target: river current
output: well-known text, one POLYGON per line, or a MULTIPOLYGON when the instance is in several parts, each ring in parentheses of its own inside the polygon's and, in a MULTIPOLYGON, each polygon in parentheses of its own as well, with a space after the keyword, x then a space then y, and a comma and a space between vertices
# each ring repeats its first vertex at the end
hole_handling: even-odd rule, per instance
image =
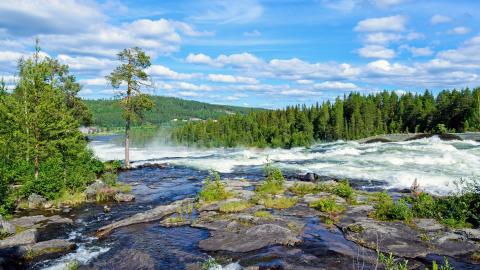
MULTIPOLYGON (((156 269, 186 269, 189 264, 204 261, 211 256, 225 264, 238 262, 242 265, 259 265, 289 269, 288 265, 301 265, 331 269, 351 269, 356 256, 365 250, 344 239, 339 229, 325 228, 318 218, 309 219, 303 235, 304 241, 300 246, 292 247, 274 246, 246 254, 223 253, 207 254, 198 248, 198 241, 208 237, 209 231, 188 227, 166 228, 155 222, 120 228, 104 240, 99 240, 93 237, 95 231, 102 226, 143 211, 187 197, 193 197, 201 188, 201 180, 207 176, 210 169, 220 172, 223 178, 237 178, 262 179, 262 166, 268 161, 281 168, 289 178, 311 172, 327 178, 348 178, 352 184, 366 188, 388 188, 399 189, 408 188, 416 178, 423 189, 436 193, 444 194, 455 190, 455 182, 461 179, 471 179, 480 177, 480 143, 473 141, 444 141, 434 137, 407 142, 362 144, 355 142, 337 142, 318 144, 309 148, 281 149, 204 149, 168 146, 155 143, 139 144, 130 150, 134 166, 145 164, 166 164, 164 168, 148 167, 119 173, 119 181, 132 184, 136 202, 110 205, 112 212, 103 213, 101 205, 88 204, 68 214, 74 219, 74 226, 45 232, 44 239, 67 238, 77 243, 77 250, 60 258, 36 263, 27 267, 34 269, 62 269, 73 260, 78 261, 83 269, 129 269, 128 261, 135 259, 154 264, 156 269)), ((90 146, 101 160, 123 159, 123 149, 115 136, 93 137, 90 146)), ((461 269, 476 269, 472 266, 459 265, 461 269)))

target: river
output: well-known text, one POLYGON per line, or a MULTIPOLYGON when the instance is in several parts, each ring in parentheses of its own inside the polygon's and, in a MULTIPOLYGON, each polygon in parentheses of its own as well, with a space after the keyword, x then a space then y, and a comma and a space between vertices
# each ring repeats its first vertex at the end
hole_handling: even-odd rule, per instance
MULTIPOLYGON (((165 228, 157 222, 136 225, 118 229, 112 235, 101 241, 92 236, 97 229, 112 222, 172 201, 195 195, 201 187, 201 180, 207 176, 209 170, 219 171, 223 177, 261 179, 263 166, 267 160, 281 168, 289 178, 308 172, 314 172, 327 178, 349 178, 352 184, 364 188, 388 188, 399 189, 408 188, 415 178, 424 190, 444 195, 455 190, 455 182, 461 179, 479 178, 480 174, 480 143, 473 141, 443 141, 434 137, 406 142, 364 144, 340 141, 315 145, 309 148, 281 149, 203 149, 166 146, 154 142, 137 145, 130 150, 134 167, 147 163, 168 164, 163 168, 149 167, 119 173, 119 180, 132 184, 136 199, 134 203, 112 204, 110 213, 103 213, 101 205, 88 204, 68 214, 74 219, 74 225, 67 228, 51 230, 44 233, 45 238, 69 238, 77 243, 78 251, 53 260, 47 260, 28 266, 33 269, 63 269, 68 262, 75 260, 93 269, 128 269, 128 255, 147 263, 153 263, 157 269, 185 269, 189 264, 205 260, 212 256, 224 263, 239 262, 244 265, 284 266, 301 263, 308 267, 322 267, 340 269, 351 269, 353 261, 361 249, 350 241, 345 240, 339 230, 325 228, 317 218, 309 219, 303 236, 305 241, 299 246, 293 247, 274 246, 246 254, 219 253, 207 254, 198 248, 198 241, 208 237, 209 231, 189 227, 165 228)), ((116 138, 111 136, 93 137, 90 146, 101 160, 123 159, 123 149, 116 138)), ((459 265, 463 269, 476 269, 472 266, 459 265)))

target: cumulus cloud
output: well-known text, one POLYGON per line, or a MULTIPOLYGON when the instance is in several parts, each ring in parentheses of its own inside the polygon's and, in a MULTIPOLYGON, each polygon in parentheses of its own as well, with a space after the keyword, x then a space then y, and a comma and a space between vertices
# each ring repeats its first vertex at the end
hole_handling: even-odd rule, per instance
POLYGON ((377 18, 371 18, 360 21, 353 30, 360 32, 377 32, 388 31, 399 32, 405 30, 405 25, 407 21, 406 17, 400 15, 385 17, 377 18))
POLYGON ((260 82, 257 79, 250 77, 237 76, 221 74, 209 74, 208 76, 208 80, 213 82, 232 83, 237 83, 256 84, 260 82))
POLYGON ((92 70, 97 70, 95 71, 104 70, 109 70, 113 68, 119 62, 109 59, 103 58, 99 58, 87 56, 79 56, 73 57, 68 55, 62 54, 58 54, 57 59, 62 63, 68 65, 71 70, 81 71, 92 70))
POLYGON ((407 46, 403 46, 400 48, 408 50, 414 57, 423 56, 428 56, 433 55, 434 52, 432 51, 430 47, 413 47, 406 45, 407 46))
POLYGON ((175 80, 189 80, 194 78, 200 76, 199 74, 193 74, 181 73, 174 71, 167 67, 160 65, 153 65, 147 69, 147 72, 150 76, 159 78, 175 80))
POLYGON ((324 82, 315 84, 314 87, 315 89, 324 90, 358 90, 359 88, 358 86, 353 83, 347 82, 330 81, 326 81, 324 82))
POLYGON ((396 55, 395 51, 386 47, 378 45, 369 45, 359 49, 358 52, 361 57, 370 58, 380 58, 387 59, 394 58, 396 55))
POLYGON ((432 16, 430 20, 430 23, 433 25, 441 24, 450 22, 451 20, 451 18, 447 16, 439 14, 436 14, 432 16))
POLYGON ((472 30, 470 28, 462 26, 458 27, 456 27, 448 31, 449 34, 463 35, 468 33, 472 30))
POLYGON ((209 56, 202 54, 189 54, 186 59, 187 63, 200 64, 206 64, 214 66, 223 67, 221 66, 229 65, 239 67, 247 67, 258 64, 262 64, 262 60, 253 55, 249 53, 243 53, 239 54, 225 55, 220 55, 214 59, 209 56))

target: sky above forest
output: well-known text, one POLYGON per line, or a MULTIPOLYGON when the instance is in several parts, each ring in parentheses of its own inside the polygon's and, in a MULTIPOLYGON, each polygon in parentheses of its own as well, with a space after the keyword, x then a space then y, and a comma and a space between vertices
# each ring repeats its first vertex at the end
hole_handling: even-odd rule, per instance
POLYGON ((17 60, 32 54, 38 36, 43 53, 69 65, 71 72, 83 86, 80 96, 90 99, 115 97, 116 91, 103 79, 119 64, 115 56, 121 49, 136 46, 143 48, 152 59, 152 65, 148 70, 154 86, 144 90, 151 94, 172 96, 214 103, 271 108, 276 108, 291 104, 320 102, 355 91, 367 94, 384 90, 395 91, 401 94, 407 91, 420 92, 429 89, 435 92, 446 89, 480 86, 480 0, 435 1, 407 0, 251 0, 222 1, 212 0, 109 0, 105 1, 57 0, 0 0, 0 75, 11 89, 15 83, 17 60))

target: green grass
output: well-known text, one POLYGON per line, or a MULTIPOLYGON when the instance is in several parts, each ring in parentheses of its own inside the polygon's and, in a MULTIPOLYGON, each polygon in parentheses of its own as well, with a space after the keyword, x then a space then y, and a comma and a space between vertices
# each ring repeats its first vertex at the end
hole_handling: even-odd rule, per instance
POLYGON ((266 176, 266 177, 265 181, 261 185, 257 187, 256 192, 257 194, 262 195, 268 194, 273 195, 283 194, 285 190, 283 185, 284 185, 285 180, 281 170, 268 164, 267 164, 264 169, 266 176))
POLYGON ((253 206, 252 205, 249 201, 241 200, 243 201, 234 201, 225 203, 220 205, 220 209, 219 207, 220 212, 227 213, 232 213, 241 212, 253 206))
POLYGON ((271 212, 267 211, 258 211, 254 213, 254 216, 259 218, 266 219, 273 219, 273 214, 272 216, 271 212))
POLYGON ((199 200, 202 202, 209 203, 224 200, 229 198, 234 195, 229 192, 227 192, 224 185, 221 181, 218 173, 213 173, 212 175, 208 176, 202 189, 199 193, 199 200))
POLYGON ((299 196, 303 196, 307 194, 317 193, 316 192, 317 190, 317 186, 315 184, 309 183, 300 183, 296 182, 293 186, 289 188, 290 191, 295 194, 299 196))
POLYGON ((316 201, 310 203, 309 206, 316 209, 326 213, 330 215, 337 215, 341 213, 345 210, 345 207, 341 205, 337 204, 335 198, 331 197, 325 197, 327 198, 322 198, 316 201))
POLYGON ((61 192, 59 197, 55 200, 55 203, 58 207, 58 205, 63 204, 71 206, 77 206, 85 202, 86 202, 87 198, 86 199, 86 194, 82 192, 70 192, 64 191, 62 192, 61 192))
POLYGON ((274 198, 268 197, 263 200, 263 202, 264 206, 268 208, 279 209, 284 209, 289 208, 293 206, 298 202, 297 198, 293 197, 286 197, 274 198))
POLYGON ((177 216, 173 217, 167 217, 169 218, 165 219, 165 223, 171 224, 182 223, 186 221, 185 217, 180 216, 177 216))
POLYGON ((114 187, 118 192, 123 193, 131 193, 132 191, 132 186, 126 183, 119 183, 117 182, 114 186, 114 187))

